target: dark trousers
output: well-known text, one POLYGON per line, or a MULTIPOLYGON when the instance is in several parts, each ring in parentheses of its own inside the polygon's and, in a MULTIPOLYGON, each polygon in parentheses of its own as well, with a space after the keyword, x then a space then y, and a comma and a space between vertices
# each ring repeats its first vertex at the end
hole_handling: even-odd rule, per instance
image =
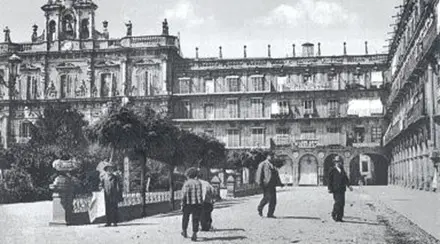
POLYGON ((276 188, 274 187, 263 187, 263 197, 261 200, 259 205, 258 206, 258 211, 261 212, 266 204, 269 203, 268 212, 267 211, 267 216, 273 216, 275 210, 276 202, 276 188))
POLYGON ((334 202, 332 214, 333 219, 338 220, 342 220, 342 219, 344 215, 345 197, 345 192, 334 192, 333 194, 334 202))
POLYGON ((201 228, 204 231, 208 231, 211 229, 212 219, 211 214, 213 210, 213 204, 211 203, 204 203, 202 207, 200 218, 201 228))
POLYGON ((182 228, 183 231, 186 231, 188 227, 189 219, 190 215, 192 215, 192 229, 194 233, 198 232, 199 228, 199 220, 202 207, 202 205, 198 204, 195 204, 191 205, 187 205, 183 206, 182 228))
POLYGON ((113 201, 110 201, 108 197, 106 195, 105 199, 106 215, 106 223, 108 224, 115 223, 115 225, 118 221, 118 203, 113 201))

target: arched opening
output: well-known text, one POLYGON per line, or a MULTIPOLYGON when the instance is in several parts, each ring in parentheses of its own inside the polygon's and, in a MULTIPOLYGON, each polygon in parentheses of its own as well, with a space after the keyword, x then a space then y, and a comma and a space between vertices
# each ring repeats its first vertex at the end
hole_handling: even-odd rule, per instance
POLYGON ((286 184, 290 186, 294 184, 295 174, 293 166, 293 162, 290 157, 289 157, 286 155, 282 155, 278 157, 286 163, 279 169, 279 173, 281 181, 284 184, 286 184))
POLYGON ((70 14, 66 14, 63 19, 62 25, 63 31, 64 34, 66 38, 74 38, 74 19, 72 15, 70 14))
POLYGON ((83 39, 88 39, 90 37, 89 24, 89 20, 87 19, 83 19, 81 22, 81 27, 80 38, 83 39))
POLYGON ((334 166, 333 161, 334 157, 336 156, 340 156, 341 160, 343 157, 337 154, 331 154, 327 156, 324 161, 323 181, 323 185, 325 185, 325 187, 328 183, 328 175, 331 168, 332 167, 334 166))
POLYGON ((308 154, 300 158, 299 163, 299 185, 318 185, 318 161, 316 157, 312 155, 308 154))
POLYGON ((101 92, 100 90, 101 97, 109 97, 110 95, 110 86, 112 82, 112 74, 110 73, 102 73, 101 76, 101 92))
POLYGON ((49 28, 48 35, 48 41, 54 41, 56 37, 55 38, 56 30, 56 22, 53 20, 49 22, 49 25, 48 30, 49 28))
POLYGON ((350 184, 355 185, 363 184, 366 185, 388 185, 388 166, 389 162, 383 155, 377 154, 367 154, 359 154, 351 160, 350 165, 350 184))

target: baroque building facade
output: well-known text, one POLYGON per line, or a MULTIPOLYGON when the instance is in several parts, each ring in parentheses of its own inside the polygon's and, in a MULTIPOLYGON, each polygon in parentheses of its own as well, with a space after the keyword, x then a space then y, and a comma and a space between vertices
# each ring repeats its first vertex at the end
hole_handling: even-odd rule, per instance
POLYGON ((389 124, 384 136, 384 145, 391 154, 391 160, 389 170, 389 183, 416 189, 436 190, 439 178, 439 141, 440 137, 439 116, 440 83, 439 74, 440 47, 439 38, 440 27, 439 20, 439 0, 410 0, 404 2, 399 13, 399 18, 396 23, 395 34, 391 42, 389 56, 390 70, 389 68, 391 86, 390 93, 386 103, 386 119, 389 124))
POLYGON ((225 143, 228 150, 244 150, 258 147, 274 149, 287 162, 280 172, 285 183, 295 185, 325 185, 327 180, 325 176, 335 155, 341 156, 344 160, 344 166, 354 184, 363 179, 373 184, 387 184, 388 180, 394 182, 396 156, 391 157, 386 149, 391 148, 394 153, 395 143, 389 140, 389 134, 384 135, 387 147, 383 148, 382 137, 393 114, 387 103, 387 120, 384 116, 382 104, 386 99, 389 73, 393 72, 389 67, 389 54, 368 54, 368 46, 365 42, 365 55, 348 55, 345 42, 339 55, 322 56, 319 42, 316 51, 313 43, 302 44, 302 55, 296 55, 295 45, 289 58, 272 58, 269 45, 267 58, 248 58, 245 45, 242 58, 224 59, 220 47, 218 57, 199 58, 197 49, 195 58, 185 58, 181 55, 178 37, 170 35, 166 19, 162 24, 162 35, 132 36, 132 22, 126 23, 126 36, 117 39, 109 38, 108 22, 104 21, 100 32, 97 28, 95 14, 98 6, 90 0, 50 0, 42 7, 46 20, 45 31, 38 33, 38 27, 34 25, 30 43, 13 43, 10 37, 10 30, 6 28, 4 42, 0 44, 0 124, 1 142, 4 147, 29 140, 31 124, 47 104, 67 103, 78 109, 92 123, 102 116, 111 102, 120 102, 125 98, 139 104, 151 105, 154 109, 168 112, 180 128, 200 133, 208 133, 225 143), (394 160, 391 166, 388 178, 388 168, 390 160, 394 160))

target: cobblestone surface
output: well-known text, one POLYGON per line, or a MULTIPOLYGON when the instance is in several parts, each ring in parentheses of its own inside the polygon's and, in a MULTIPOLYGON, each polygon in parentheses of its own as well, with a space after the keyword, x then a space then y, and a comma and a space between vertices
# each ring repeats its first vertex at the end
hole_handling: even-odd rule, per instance
MULTIPOLYGON (((229 200, 217 203, 213 215, 215 231, 199 233, 198 242, 215 243, 405 243, 440 243, 407 219, 377 202, 362 190, 356 188, 354 192, 347 192, 345 222, 341 223, 333 221, 330 216, 332 205, 332 196, 322 187, 304 187, 285 190, 278 193, 278 202, 276 212, 277 219, 263 218, 259 217, 255 209, 262 195, 229 200)), ((105 228, 100 225, 74 226, 64 227, 48 227, 47 218, 37 214, 37 219, 32 218, 34 214, 28 211, 27 217, 10 213, 18 209, 10 206, 0 206, 1 221, 0 236, 0 243, 102 243, 191 243, 191 241, 180 236, 181 215, 179 211, 123 223, 118 227, 111 227, 105 228)))

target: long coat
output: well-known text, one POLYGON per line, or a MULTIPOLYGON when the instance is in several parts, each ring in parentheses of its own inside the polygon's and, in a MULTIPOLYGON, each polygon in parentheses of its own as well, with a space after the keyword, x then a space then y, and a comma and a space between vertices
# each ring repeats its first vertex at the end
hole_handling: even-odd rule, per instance
POLYGON ((107 200, 112 203, 117 203, 121 201, 122 201, 122 188, 120 180, 118 176, 114 174, 110 173, 104 173, 101 177, 101 184, 104 190, 104 193, 107 200))
POLYGON ((341 169, 341 173, 334 167, 330 169, 329 174, 328 190, 333 193, 336 192, 345 192, 347 187, 349 186, 349 180, 347 175, 344 169, 341 169))
POLYGON ((256 174, 256 183, 263 187, 270 187, 281 186, 282 184, 277 170, 272 163, 271 164, 269 160, 263 160, 258 166, 256 174))

